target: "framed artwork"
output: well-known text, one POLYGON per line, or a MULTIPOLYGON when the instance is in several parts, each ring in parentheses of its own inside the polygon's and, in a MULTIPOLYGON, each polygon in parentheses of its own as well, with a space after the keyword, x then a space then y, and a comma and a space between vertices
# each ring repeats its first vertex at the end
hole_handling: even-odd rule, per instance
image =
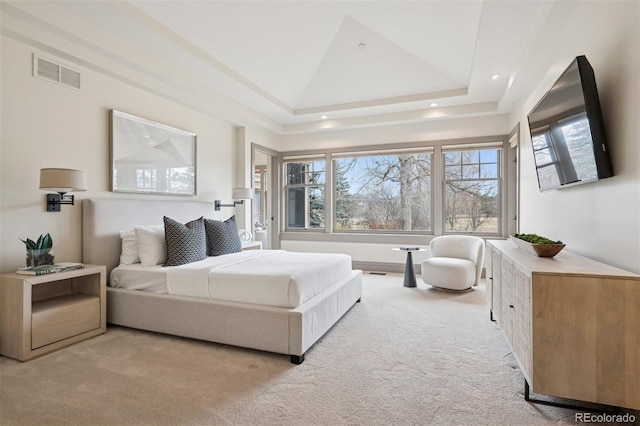
POLYGON ((196 134, 114 110, 110 110, 111 131, 110 135, 111 153, 111 191, 137 193, 190 196, 196 196, 196 134))

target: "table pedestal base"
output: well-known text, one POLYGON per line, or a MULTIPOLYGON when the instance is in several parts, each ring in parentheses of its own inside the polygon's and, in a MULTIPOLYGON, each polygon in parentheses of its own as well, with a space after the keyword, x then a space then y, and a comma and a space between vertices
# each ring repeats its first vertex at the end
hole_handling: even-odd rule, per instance
POLYGON ((405 269, 404 280, 404 287, 417 287, 416 278, 413 265, 412 255, 412 251, 407 251, 407 257, 405 269))

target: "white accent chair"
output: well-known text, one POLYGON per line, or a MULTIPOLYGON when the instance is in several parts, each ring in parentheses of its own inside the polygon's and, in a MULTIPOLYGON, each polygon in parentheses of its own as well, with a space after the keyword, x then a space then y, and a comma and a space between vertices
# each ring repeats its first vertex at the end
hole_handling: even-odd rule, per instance
POLYGON ((422 262, 422 278, 425 283, 434 287, 461 291, 478 285, 481 275, 483 266, 485 246, 484 240, 480 237, 463 235, 448 235, 433 238, 430 244, 431 256, 422 262))

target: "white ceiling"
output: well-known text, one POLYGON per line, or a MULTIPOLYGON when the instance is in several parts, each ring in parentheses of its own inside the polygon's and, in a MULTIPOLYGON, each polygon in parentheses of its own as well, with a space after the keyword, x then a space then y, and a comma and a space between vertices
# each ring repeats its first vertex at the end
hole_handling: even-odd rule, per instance
POLYGON ((439 119, 451 117, 508 112, 514 101, 525 95, 531 81, 547 70, 532 65, 545 54, 545 41, 562 33, 555 20, 569 18, 573 9, 567 2, 551 1, 478 0, 470 1, 319 1, 93 1, 5 2, 2 10, 12 18, 3 20, 3 27, 11 27, 11 19, 23 21, 64 41, 79 51, 91 52, 86 58, 107 68, 109 63, 117 63, 121 73, 137 73, 176 93, 187 94, 205 106, 208 100, 226 99, 237 105, 234 120, 256 120, 279 133, 312 131, 330 127, 334 128, 439 119))

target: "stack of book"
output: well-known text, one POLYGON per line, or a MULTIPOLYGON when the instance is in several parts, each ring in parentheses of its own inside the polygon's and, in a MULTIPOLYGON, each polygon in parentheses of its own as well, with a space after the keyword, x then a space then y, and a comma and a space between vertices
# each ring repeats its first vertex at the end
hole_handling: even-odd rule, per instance
POLYGON ((80 269, 84 267, 84 264, 80 263, 68 262, 64 262, 51 265, 44 265, 33 267, 20 268, 15 271, 19 274, 30 275, 41 275, 80 269))

